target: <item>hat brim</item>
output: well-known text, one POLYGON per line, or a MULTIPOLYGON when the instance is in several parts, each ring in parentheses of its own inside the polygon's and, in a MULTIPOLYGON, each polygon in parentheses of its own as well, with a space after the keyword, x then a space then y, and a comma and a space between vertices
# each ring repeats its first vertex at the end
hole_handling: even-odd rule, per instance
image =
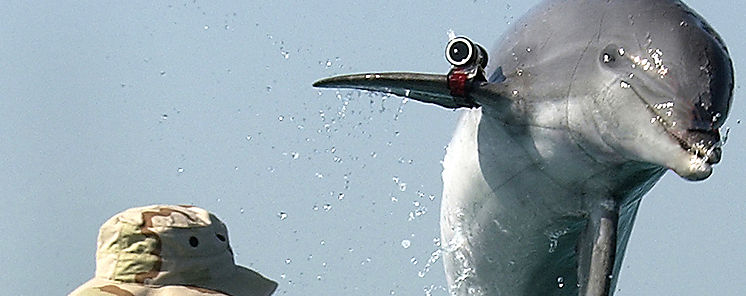
POLYGON ((219 296, 223 295, 236 296, 269 296, 277 289, 277 283, 264 277, 258 273, 245 267, 237 266, 235 270, 230 276, 201 282, 195 282, 189 285, 149 285, 133 283, 127 283, 94 277, 69 294, 71 296, 168 296, 173 295, 196 296, 219 296))

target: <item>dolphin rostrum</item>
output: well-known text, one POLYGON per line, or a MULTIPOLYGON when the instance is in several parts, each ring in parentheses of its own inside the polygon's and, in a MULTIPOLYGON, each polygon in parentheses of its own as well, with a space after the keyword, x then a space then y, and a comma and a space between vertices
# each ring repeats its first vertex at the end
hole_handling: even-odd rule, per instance
POLYGON ((704 19, 679 0, 546 0, 522 17, 502 38, 488 63, 485 49, 464 37, 451 38, 445 54, 453 69, 446 75, 411 73, 378 73, 345 75, 319 80, 313 86, 332 88, 352 88, 385 92, 449 108, 467 108, 447 149, 443 165, 443 198, 441 208, 441 236, 445 245, 444 262, 450 291, 457 295, 612 295, 640 200, 668 168, 687 180, 702 180, 710 176, 713 165, 721 159, 720 129, 730 108, 734 82, 732 63, 723 41, 704 19))

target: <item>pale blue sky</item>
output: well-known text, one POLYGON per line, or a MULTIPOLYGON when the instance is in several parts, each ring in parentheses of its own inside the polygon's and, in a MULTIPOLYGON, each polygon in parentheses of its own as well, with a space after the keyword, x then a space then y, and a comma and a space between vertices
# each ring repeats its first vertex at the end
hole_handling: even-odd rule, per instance
MULTIPOLYGON (((438 235, 441 160, 459 112, 369 93, 312 89, 313 80, 340 73, 394 70, 444 73, 449 67, 442 55, 449 28, 492 49, 503 30, 537 1, 445 1, 413 2, 391 1, 280 1, 231 3, 221 1, 135 2, 105 3, 98 1, 10 1, 0 2, 0 200, 3 207, 0 248, 1 284, 5 295, 61 295, 93 276, 96 233, 107 218, 126 208, 156 203, 190 203, 209 209, 227 223, 238 263, 255 269, 280 283, 278 295, 424 295, 429 288, 433 295, 445 295, 442 261, 426 267, 438 235)), ((746 289, 742 276, 746 262, 746 208, 743 169, 746 164, 746 132, 738 120, 746 119, 746 104, 739 87, 726 126, 731 129, 722 162, 708 181, 692 184, 670 173, 644 198, 626 255, 617 295, 745 295, 746 289)), ((716 27, 728 45, 736 66, 737 86, 744 83, 738 72, 746 67, 746 41, 743 37, 746 7, 736 1, 686 1, 716 27)))

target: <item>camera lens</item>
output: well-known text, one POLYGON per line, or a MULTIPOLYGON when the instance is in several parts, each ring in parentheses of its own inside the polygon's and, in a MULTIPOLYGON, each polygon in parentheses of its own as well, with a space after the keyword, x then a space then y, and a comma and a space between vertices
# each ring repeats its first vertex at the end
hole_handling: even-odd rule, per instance
POLYGON ((449 62, 450 63, 455 66, 461 66, 466 64, 472 59, 473 53, 473 47, 471 43, 468 39, 462 37, 458 37, 451 40, 448 45, 447 48, 446 56, 449 62))

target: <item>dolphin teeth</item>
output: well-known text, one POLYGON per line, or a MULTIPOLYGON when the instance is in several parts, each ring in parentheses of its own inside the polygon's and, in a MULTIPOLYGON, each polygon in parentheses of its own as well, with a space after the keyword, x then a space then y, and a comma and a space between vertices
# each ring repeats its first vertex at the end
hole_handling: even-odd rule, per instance
POLYGON ((714 164, 720 162, 722 154, 722 149, 719 147, 713 147, 708 151, 707 155, 708 163, 714 164))

